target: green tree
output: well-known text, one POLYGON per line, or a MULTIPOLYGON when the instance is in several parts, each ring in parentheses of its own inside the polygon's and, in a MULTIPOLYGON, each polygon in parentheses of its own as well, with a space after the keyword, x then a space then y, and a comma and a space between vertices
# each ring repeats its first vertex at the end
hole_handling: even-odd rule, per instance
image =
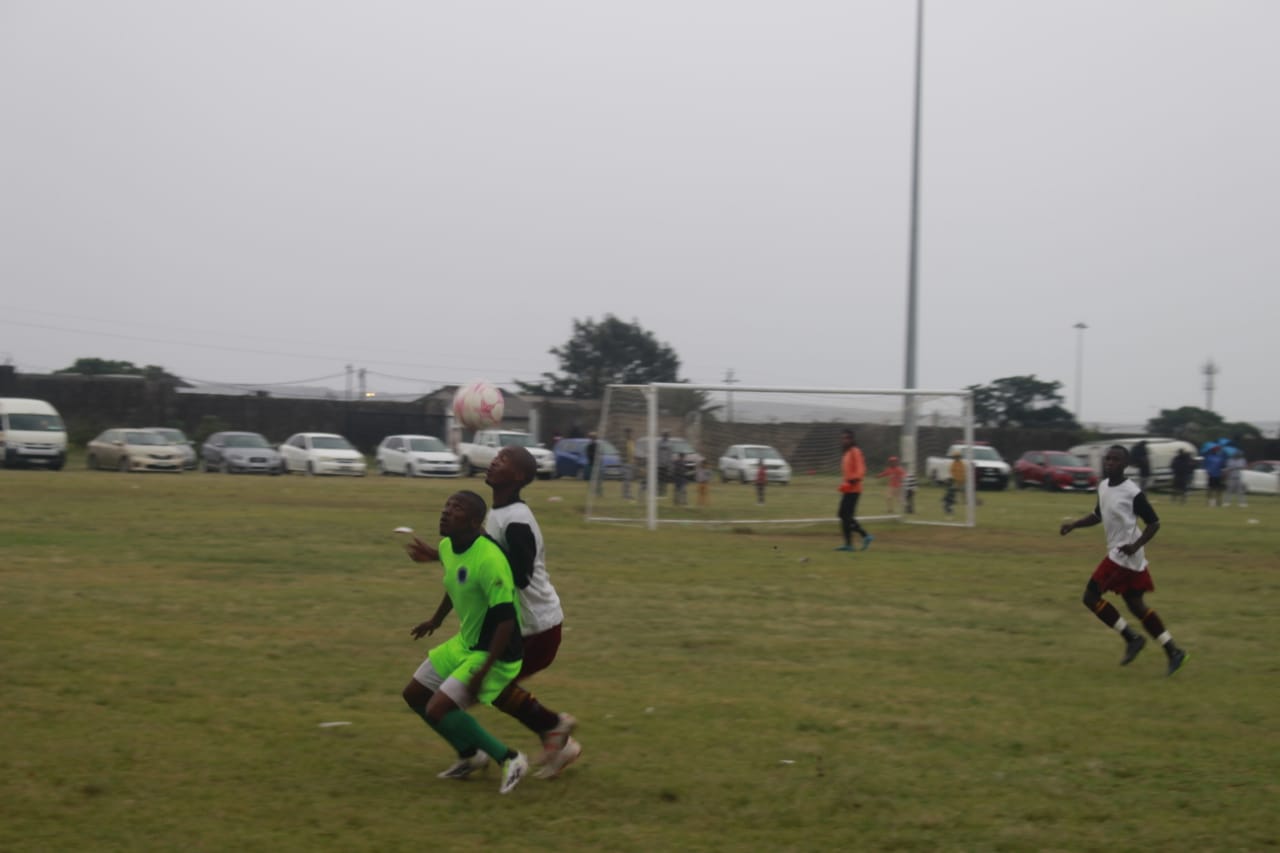
POLYGON ((1033 375, 1000 378, 987 385, 973 385, 968 388, 974 395, 974 414, 976 422, 985 427, 1044 428, 1078 429, 1079 425, 1073 415, 1062 406, 1061 382, 1039 380, 1033 375))
POLYGON ((627 323, 609 313, 598 323, 591 319, 573 321, 573 334, 563 346, 550 348, 549 352, 559 358, 560 374, 544 373, 542 383, 516 382, 522 392, 583 399, 600 399, 609 384, 646 384, 652 382, 676 382, 680 364, 679 358, 671 347, 658 341, 652 333, 642 328, 637 322, 627 323))
POLYGON ((148 365, 140 367, 129 361, 104 359, 93 357, 80 357, 69 367, 56 371, 54 373, 89 375, 119 375, 140 376, 151 379, 180 382, 180 378, 168 373, 163 367, 156 365, 148 365))
POLYGON ((1261 432, 1256 426, 1245 422, 1227 422, 1215 412, 1194 406, 1183 406, 1176 409, 1162 409, 1157 417, 1150 419, 1146 426, 1147 432, 1154 435, 1164 435, 1183 439, 1198 444, 1208 440, 1224 437, 1245 439, 1262 437, 1261 432))

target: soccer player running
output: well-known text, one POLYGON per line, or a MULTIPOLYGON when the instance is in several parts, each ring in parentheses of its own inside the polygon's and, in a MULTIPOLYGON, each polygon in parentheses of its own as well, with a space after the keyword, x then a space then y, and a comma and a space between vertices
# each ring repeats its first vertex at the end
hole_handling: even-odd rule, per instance
POLYGON ((1077 528, 1103 524, 1109 553, 1096 568, 1084 592, 1083 603, 1105 624, 1120 633, 1126 645, 1121 665, 1131 663, 1145 646, 1145 639, 1131 628, 1113 605, 1103 599, 1103 594, 1110 591, 1119 593, 1133 615, 1137 617, 1147 632, 1163 646, 1168 660, 1167 675, 1172 675, 1183 666, 1190 655, 1177 646, 1156 612, 1145 605, 1143 594, 1155 590, 1143 548, 1159 531, 1160 521, 1138 484, 1124 476, 1129 460, 1129 451, 1119 444, 1107 449, 1103 465, 1104 479, 1099 483, 1097 503, 1093 513, 1060 526, 1060 535, 1065 535, 1077 528), (1139 531, 1138 518, 1145 524, 1139 531))
POLYGON ((528 759, 487 732, 466 709, 478 701, 490 704, 521 670, 522 644, 515 586, 508 560, 496 542, 484 535, 485 501, 475 492, 461 491, 449 497, 441 513, 439 531, 442 537, 437 554, 444 568, 443 579, 445 593, 434 615, 410 630, 415 639, 432 634, 451 610, 457 610, 460 631, 431 650, 401 694, 408 705, 461 755, 485 753, 501 759, 503 770, 499 792, 505 794, 514 789, 528 771, 528 759))
POLYGON ((865 460, 861 450, 857 446, 854 432, 850 428, 842 431, 841 441, 843 453, 841 465, 842 478, 839 490, 842 494, 838 512, 841 525, 844 544, 833 550, 840 551, 853 551, 852 536, 855 532, 862 536, 862 549, 866 550, 874 539, 858 522, 855 517, 857 504, 861 494, 866 470, 865 460))
MULTIPOLYGON (((549 666, 556 657, 562 636, 563 610, 547 570, 543 537, 531 508, 522 500, 521 489, 536 479, 538 464, 526 447, 510 446, 501 449, 490 464, 485 481, 491 488, 493 506, 485 523, 485 532, 503 548, 509 560, 521 608, 521 630, 523 634, 523 661, 519 673, 492 703, 539 736, 543 747, 538 778, 553 778, 580 756, 582 746, 571 736, 578 723, 573 716, 548 709, 518 683, 549 666)), ((463 778, 486 765, 488 758, 481 752, 460 753, 458 761, 439 775, 443 778, 463 778)), ((426 562, 437 558, 435 551, 416 538, 405 548, 415 561, 426 562)))

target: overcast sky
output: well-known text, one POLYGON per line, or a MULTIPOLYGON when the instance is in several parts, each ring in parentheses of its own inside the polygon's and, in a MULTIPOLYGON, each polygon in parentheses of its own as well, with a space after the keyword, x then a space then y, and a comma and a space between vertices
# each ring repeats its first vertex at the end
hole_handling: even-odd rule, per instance
MULTIPOLYGON (((356 0, 0 0, 0 359, 40 373, 89 355, 159 365, 190 379, 248 383, 317 380, 341 389, 344 364, 368 368, 370 388, 406 392, 484 376, 503 384, 559 368, 547 350, 568 340, 574 318, 636 320, 679 354, 682 379, 718 383, 730 368, 743 384, 891 388, 904 384, 915 18, 915 0, 518 0, 474 3, 356 0)), ((1280 196, 1279 3, 1265 0, 930 0, 925 17, 918 386, 950 389, 1024 373, 1062 382, 1067 405, 1089 422, 1142 423, 1163 408, 1205 404, 1203 364, 1219 364, 1213 408, 1231 421, 1280 419, 1277 200, 1280 196), (1083 388, 1075 387, 1079 321, 1085 322, 1083 388)))

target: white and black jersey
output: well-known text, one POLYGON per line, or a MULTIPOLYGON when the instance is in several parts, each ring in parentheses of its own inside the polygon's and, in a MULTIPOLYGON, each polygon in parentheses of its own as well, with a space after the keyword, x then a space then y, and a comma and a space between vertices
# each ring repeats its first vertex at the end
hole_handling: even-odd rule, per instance
POLYGON ((528 636, 545 631, 563 622, 563 613, 558 595, 550 580, 546 567, 544 540, 531 508, 521 500, 504 506, 491 509, 485 521, 486 533, 496 541, 507 554, 520 601, 522 635, 528 636))
POLYGON ((1140 518, 1147 526, 1158 522, 1158 517, 1138 484, 1132 480, 1126 479, 1118 485, 1113 486, 1104 478, 1098 486, 1098 501, 1094 512, 1103 524, 1108 547, 1108 557, 1114 562, 1133 571, 1144 571, 1148 565, 1143 548, 1130 555, 1119 552, 1119 547, 1136 541, 1143 533, 1138 524, 1140 518))

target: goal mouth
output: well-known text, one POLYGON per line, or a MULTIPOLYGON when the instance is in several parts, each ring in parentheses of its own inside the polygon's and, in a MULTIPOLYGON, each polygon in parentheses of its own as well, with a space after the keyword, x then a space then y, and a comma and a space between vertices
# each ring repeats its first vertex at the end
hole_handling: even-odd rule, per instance
POLYGON ((972 392, 965 390, 797 388, 654 383, 646 385, 609 385, 596 432, 602 441, 586 484, 585 519, 590 522, 647 525, 701 525, 734 528, 829 525, 838 534, 837 509, 842 500, 843 434, 851 430, 866 471, 856 490, 858 520, 974 527, 978 501, 971 482, 937 483, 926 463, 944 456, 953 444, 973 444, 972 392))

